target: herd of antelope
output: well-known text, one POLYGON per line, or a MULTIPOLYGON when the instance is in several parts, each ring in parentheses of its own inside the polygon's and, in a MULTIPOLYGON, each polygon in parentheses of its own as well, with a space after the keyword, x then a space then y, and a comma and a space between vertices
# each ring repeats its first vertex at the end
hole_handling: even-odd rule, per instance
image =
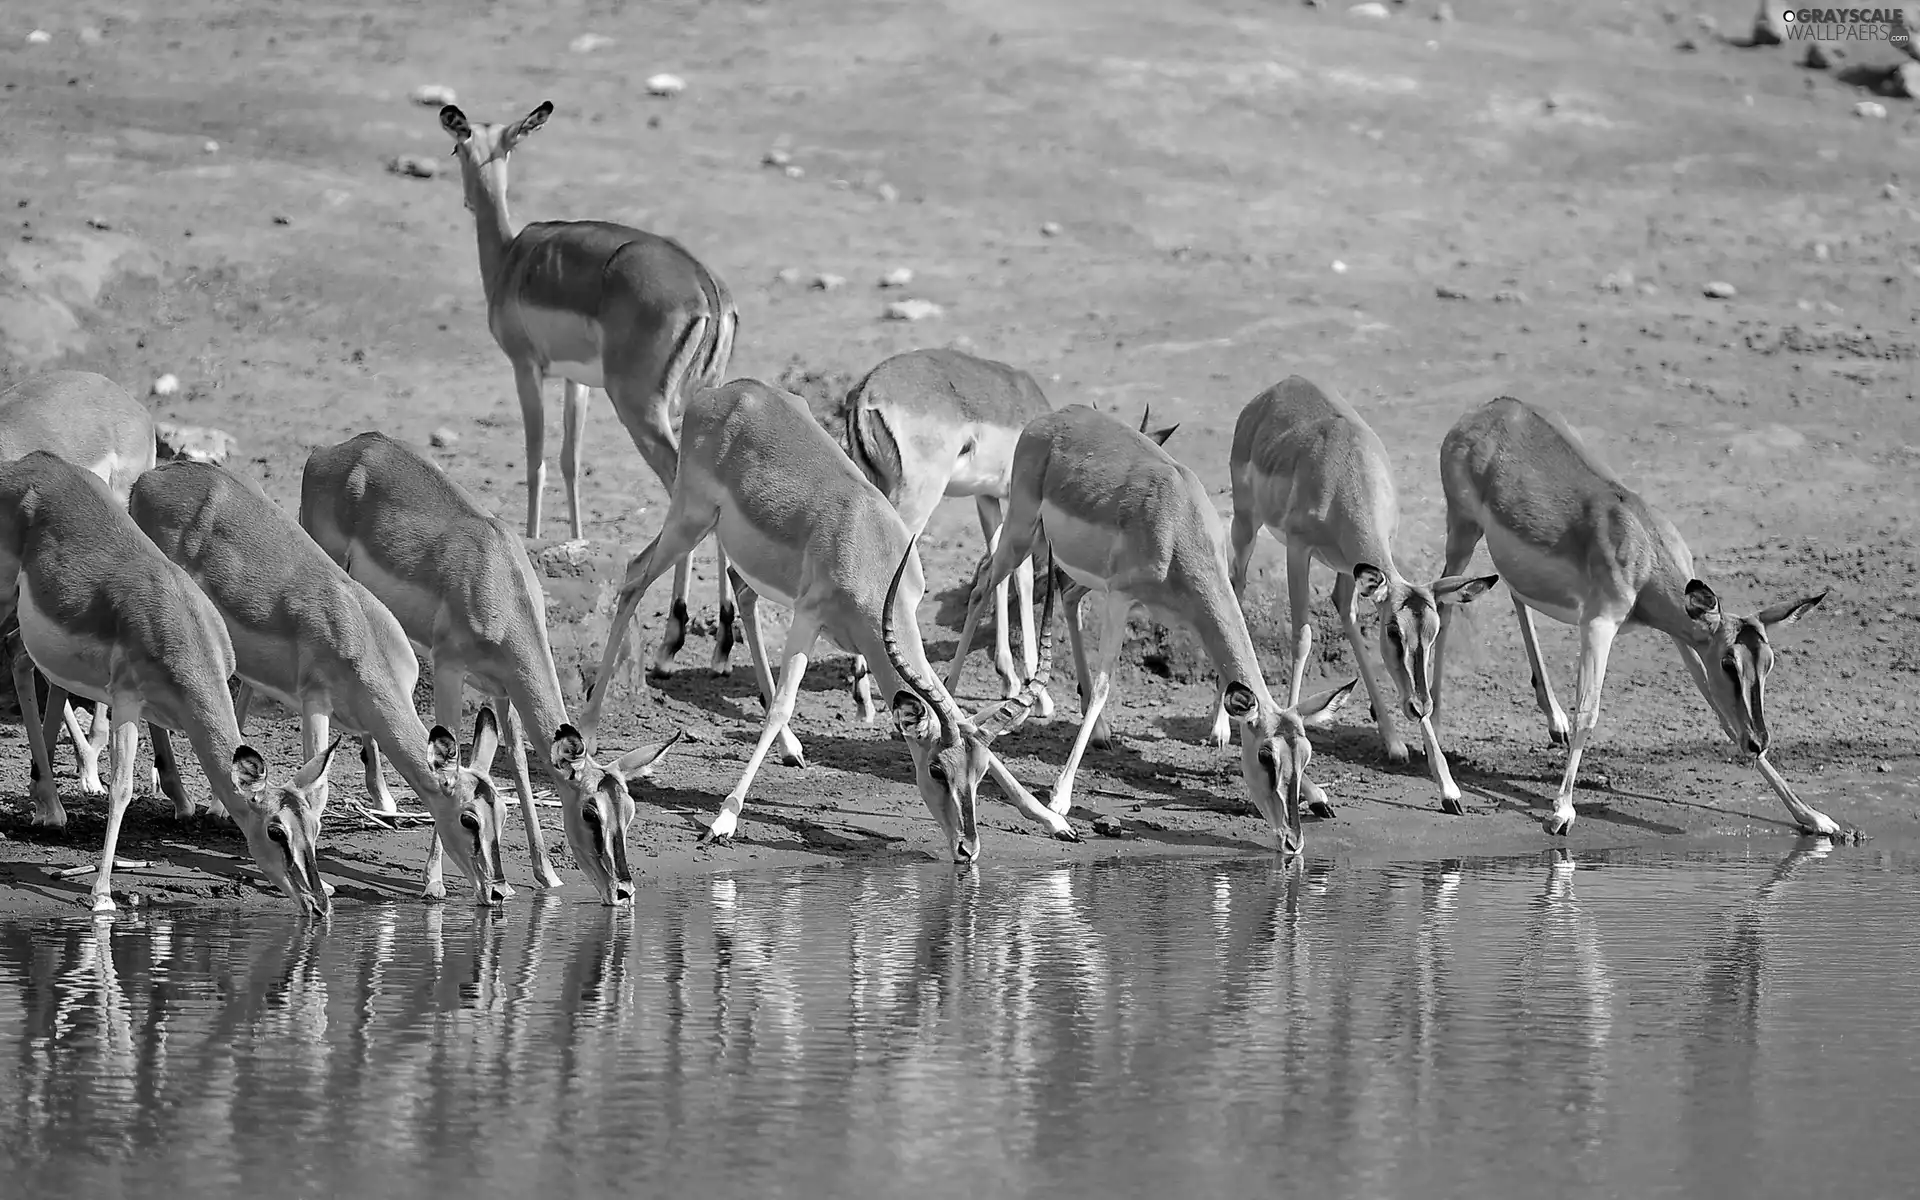
POLYGON ((1439 447, 1447 529, 1443 576, 1417 583, 1394 564, 1398 495, 1385 446, 1356 409, 1334 391, 1294 375, 1255 398, 1237 418, 1229 460, 1233 521, 1225 529, 1200 477, 1147 431, 1080 404, 1055 410, 1026 371, 952 350, 914 350, 882 361, 840 401, 818 407, 752 378, 725 382, 738 316, 722 280, 673 240, 605 221, 539 222, 515 231, 507 207, 507 159, 553 112, 546 103, 509 125, 474 125, 452 104, 441 110, 475 223, 490 331, 512 364, 525 426, 529 538, 540 536, 545 475, 543 383, 565 382, 562 469, 571 537, 583 537, 579 476, 590 388, 600 388, 671 498, 661 531, 628 565, 601 665, 577 725, 568 719, 546 630, 542 590, 521 537, 417 451, 376 431, 312 451, 305 465, 297 520, 245 476, 199 461, 158 464, 146 405, 103 376, 65 371, 31 378, 0 396, 0 607, 32 758, 33 822, 64 825, 50 752, 63 725, 74 745, 80 790, 110 798, 92 908, 109 912, 117 838, 132 793, 140 722, 149 727, 156 784, 183 817, 193 813, 169 739, 182 734, 267 879, 312 914, 331 911, 316 857, 331 760, 344 732, 359 735, 372 812, 396 811, 380 765, 383 752, 432 814, 423 894, 444 897, 443 849, 484 905, 510 897, 500 846, 505 804, 489 770, 505 741, 538 886, 559 887, 537 818, 524 736, 536 737, 575 861, 607 905, 631 900, 629 779, 647 771, 672 740, 600 757, 595 731, 646 590, 671 568, 675 577, 667 627, 650 669, 666 673, 686 640, 690 552, 713 534, 720 562, 714 674, 729 672, 736 614, 767 711, 757 745, 704 837, 728 840, 768 752, 805 764, 789 723, 808 658, 821 638, 855 655, 853 691, 861 720, 875 721, 875 680, 954 860, 977 859, 976 792, 989 774, 1024 815, 1067 842, 1075 774, 1090 741, 1107 742, 1105 711, 1128 619, 1136 606, 1195 633, 1220 677, 1208 746, 1227 747, 1238 725, 1244 786, 1285 852, 1300 851, 1302 809, 1331 816, 1327 794, 1310 779, 1308 726, 1325 723, 1363 681, 1389 759, 1408 761, 1398 714, 1416 725, 1443 810, 1463 811, 1437 732, 1445 646, 1454 611, 1505 579, 1531 664, 1535 696, 1567 761, 1545 828, 1565 835, 1614 635, 1634 623, 1668 634, 1711 709, 1808 833, 1838 835, 1837 823, 1802 802, 1770 763, 1764 701, 1772 629, 1818 606, 1825 592, 1739 615, 1724 611, 1675 527, 1594 458, 1559 416, 1504 397, 1463 415, 1439 447), (926 584, 914 543, 942 497, 973 497, 988 545, 944 679, 927 659, 915 615, 926 584), (1069 755, 1043 803, 993 753, 996 737, 1048 713, 1055 600, 1063 606, 1083 715, 1069 755), (1263 526, 1285 545, 1293 639, 1284 704, 1267 688, 1241 608, 1249 557, 1263 526), (1315 558, 1336 572, 1332 597, 1360 675, 1330 692, 1300 697, 1311 644, 1308 577, 1315 558), (300 713, 305 763, 281 778, 242 737, 256 691, 300 713), (1581 630, 1573 721, 1556 700, 1532 625, 1535 610, 1581 630), (1001 698, 971 715, 953 693, 991 596, 1001 698), (1360 635, 1361 601, 1377 608, 1380 654, 1400 702, 1393 703, 1360 635), (761 598, 793 611, 784 647, 771 655, 758 620, 761 598), (436 724, 427 729, 412 702, 421 651, 430 665, 436 724), (464 764, 456 732, 468 681, 484 695, 464 764), (1022 660, 1010 648, 1008 581, 1017 586, 1022 660), (1043 551, 1045 610, 1033 635, 1034 564, 1043 551), (1483 539, 1498 575, 1464 573, 1483 539), (1090 655, 1081 626, 1090 599, 1098 638, 1090 655), (85 727, 68 699, 93 703, 85 727))

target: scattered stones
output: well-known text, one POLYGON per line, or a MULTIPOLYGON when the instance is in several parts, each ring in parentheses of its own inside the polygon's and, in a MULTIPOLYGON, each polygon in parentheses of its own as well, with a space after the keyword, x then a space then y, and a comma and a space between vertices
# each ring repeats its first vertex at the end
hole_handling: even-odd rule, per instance
POLYGON ((1466 300, 1470 298, 1466 291, 1448 285, 1436 285, 1435 294, 1437 298, 1448 300, 1466 300))
POLYGON ((1718 280, 1708 282, 1703 289, 1703 294, 1709 298, 1724 299, 1733 299, 1736 295, 1736 289, 1732 284, 1718 280))
POLYGON ((778 148, 774 148, 765 152, 762 157, 762 165, 779 168, 787 166, 791 161, 791 157, 788 151, 778 148))
POLYGON ((644 83, 649 94, 658 97, 672 97, 685 90, 686 84, 681 77, 667 73, 661 73, 650 76, 644 83))
POLYGON ((436 84, 423 84, 413 89, 409 97, 412 102, 417 105, 437 108, 456 103, 456 94, 452 88, 436 84))
POLYGON ((799 283, 801 278, 801 273, 797 268, 787 267, 777 272, 776 278, 780 283, 791 285, 799 283))
POLYGON ((890 303, 884 311, 884 318, 890 320, 916 321, 943 316, 943 309, 936 303, 921 299, 909 299, 890 303))
POLYGON ((151 385, 151 394, 164 397, 177 394, 180 390, 180 382, 175 374, 167 373, 157 378, 151 385))
POLYGON ((209 427, 180 426, 167 422, 156 422, 156 457, 161 461, 190 461, 214 464, 225 464, 237 448, 237 439, 225 431, 209 427))
POLYGON ((1384 4, 1371 1, 1353 5, 1346 10, 1349 16, 1363 19, 1380 20, 1388 18, 1390 12, 1384 4))
POLYGON ((1598 290, 1616 293, 1626 292, 1634 290, 1635 280, 1633 272, 1629 269, 1624 267, 1605 276, 1596 286, 1598 290))
POLYGON ((413 155, 401 155, 389 159, 386 164, 386 169, 391 173, 407 177, 430 179, 437 177, 441 170, 440 160, 436 157, 413 155))
POLYGON ((613 44, 613 38, 596 33, 586 33, 578 36, 571 41, 569 45, 570 50, 575 53, 589 53, 613 44))
POLYGON ((46 30, 35 29, 28 34, 26 40, 30 44, 37 45, 51 43, 52 35, 46 30))
POLYGON ((448 427, 442 426, 433 430, 429 436, 432 447, 445 449, 455 447, 460 442, 460 434, 448 427))
POLYGON ((1888 115, 1886 107, 1877 101, 1859 101, 1853 107, 1853 113, 1858 117, 1869 119, 1885 119, 1888 115))
POLYGON ((839 288, 846 283, 845 277, 836 274, 822 273, 815 276, 810 285, 812 290, 831 291, 839 288))
POLYGON ((897 267, 885 273, 878 281, 881 288, 895 288, 904 287, 910 284, 915 276, 911 268, 897 267))
POLYGON ((1043 236, 1050 237, 1057 237, 1062 231, 1062 227, 1058 222, 1052 221, 1045 221, 1040 227, 1040 232, 1043 236))

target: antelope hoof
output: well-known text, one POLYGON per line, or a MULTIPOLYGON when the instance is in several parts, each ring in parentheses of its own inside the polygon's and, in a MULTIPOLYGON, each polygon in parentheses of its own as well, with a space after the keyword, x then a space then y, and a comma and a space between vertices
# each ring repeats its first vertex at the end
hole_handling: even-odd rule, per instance
POLYGON ((1210 748, 1223 748, 1231 744, 1231 726, 1228 719, 1223 714, 1221 720, 1214 725, 1203 740, 1203 746, 1210 748))
POLYGON ((1405 765, 1409 763, 1411 757, 1409 747, 1403 743, 1401 744, 1388 744, 1385 750, 1385 755, 1388 762, 1394 765, 1405 765))
POLYGON ((322 880, 321 887, 324 895, 330 898, 336 894, 335 886, 322 880))
POLYGON ((1562 729, 1549 729, 1549 736, 1550 746, 1563 748, 1569 745, 1569 732, 1562 729))
POLYGON ((93 895, 90 906, 93 913, 110 913, 118 910, 109 893, 98 893, 93 895))
POLYGON ((1548 815, 1543 822, 1544 827, 1549 836, 1566 837, 1575 820, 1575 814, 1571 811, 1562 812, 1557 810, 1548 815))
POLYGON ((1459 798, 1443 798, 1441 802, 1441 809, 1446 815, 1461 816, 1465 815, 1464 805, 1459 798))
POLYGON ((424 885, 420 896, 423 900, 434 901, 444 901, 446 897, 446 891, 444 881, 437 881, 424 885))
POLYGON ((732 834, 715 834, 710 827, 707 831, 703 832, 698 840, 698 845, 728 848, 732 847, 734 839, 732 834))
POLYGON ((1815 811, 1810 814, 1815 820, 1812 824, 1803 823, 1800 827, 1802 833, 1806 835, 1841 839, 1844 835, 1838 823, 1821 813, 1815 811))
POLYGON ((1059 816, 1066 816, 1071 809, 1071 791, 1051 793, 1047 805, 1048 809, 1059 816))
POLYGON ((804 753, 797 750, 791 751, 783 750, 781 756, 782 763, 787 766, 799 769, 806 769, 809 765, 804 757, 804 753))
POLYGON ((51 786, 42 790, 37 784, 34 788, 34 809, 31 819, 32 826, 59 829, 65 826, 67 819, 64 807, 59 800, 56 791, 51 786))
POLYGON ((536 886, 543 889, 560 889, 564 883, 550 865, 536 873, 536 886))
POLYGON ((79 789, 84 795, 93 796, 107 795, 108 790, 98 775, 97 769, 88 764, 87 768, 83 768, 79 775, 78 782, 79 789))
POLYGON ((1054 832, 1052 836, 1054 840, 1077 844, 1082 842, 1080 835, 1070 825, 1054 832))
POLYGON ((1334 819, 1336 815, 1335 809, 1329 802, 1322 800, 1308 802, 1306 810, 1309 815, 1321 819, 1334 819))
POLYGON ((1036 688, 1034 703, 1034 715, 1041 719, 1050 718, 1054 711, 1054 703, 1048 691, 1043 687, 1036 688))

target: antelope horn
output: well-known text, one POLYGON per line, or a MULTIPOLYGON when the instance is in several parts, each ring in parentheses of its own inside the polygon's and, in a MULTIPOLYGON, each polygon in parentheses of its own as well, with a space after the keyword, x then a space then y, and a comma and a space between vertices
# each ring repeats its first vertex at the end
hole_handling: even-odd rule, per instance
POLYGON ((1056 570, 1055 557, 1049 540, 1048 548, 1045 597, 1042 610, 1038 663, 1035 675, 1029 681, 1029 693, 1033 693, 1050 679, 1052 671, 1053 639, 1053 619, 1056 594, 1059 589, 1055 574, 1056 570))
POLYGON ((1150 402, 1144 408, 1138 431, 1143 434, 1147 434, 1150 415, 1150 402))
POLYGON ((910 541, 894 573, 883 604, 882 625, 883 644, 890 663, 904 684, 935 712, 942 725, 944 735, 952 736, 968 726, 950 695, 935 682, 930 674, 906 660, 901 651, 894 626, 895 601, 907 564, 913 556, 917 534, 910 541))

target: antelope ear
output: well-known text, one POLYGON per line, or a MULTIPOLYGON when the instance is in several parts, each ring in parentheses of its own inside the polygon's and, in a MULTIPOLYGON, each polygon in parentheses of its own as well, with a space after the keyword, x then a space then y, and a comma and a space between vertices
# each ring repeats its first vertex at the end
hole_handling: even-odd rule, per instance
POLYGON ((1303 724, 1312 727, 1325 725, 1336 711, 1344 705, 1360 680, 1357 676, 1345 684, 1328 692, 1302 700, 1295 710, 1303 724))
POLYGON ((1234 720, 1245 723, 1255 720, 1258 714, 1258 701, 1254 693, 1242 683, 1235 681, 1226 687, 1223 697, 1223 706, 1228 715, 1234 720))
POLYGON ((234 752, 230 772, 230 778, 235 788, 243 793, 257 793, 264 788, 267 769, 263 757, 251 745, 241 744, 234 752))
POLYGON ((1462 604, 1471 602, 1486 592, 1499 581, 1499 576, 1495 574, 1476 578, 1460 576, 1444 577, 1434 582, 1431 589, 1437 601, 1444 603, 1462 604))
POLYGON ((1824 601, 1830 593, 1830 589, 1817 594, 1777 604, 1760 611, 1754 616, 1770 631, 1776 625, 1793 623, 1824 601))
POLYGON ((541 128, 554 110, 551 100, 543 102, 535 108, 508 130, 503 140, 509 148, 520 140, 541 128))
POLYGON ((447 104, 440 111, 440 120, 443 127, 457 142, 463 142, 471 136, 472 130, 468 120, 460 108, 452 104, 447 104))
POLYGON ((430 763, 435 772, 446 772, 458 766, 459 760, 458 745, 450 731, 445 726, 435 725, 429 733, 429 747, 430 763))
POLYGON ((491 769, 500 738, 499 724, 490 705, 482 705, 476 717, 469 764, 469 769, 482 774, 490 774, 491 769))
POLYGON ((554 732, 549 751, 549 760, 555 769, 569 778, 576 777, 586 753, 584 739, 578 730, 570 723, 564 723, 554 732))
POLYGON ((674 745, 685 736, 685 729, 675 731, 673 736, 661 742, 645 744, 620 757, 614 764, 615 770, 623 775, 644 773, 674 745))
POLYGON ((937 721, 929 706, 919 697, 910 691, 902 690, 892 698, 891 715, 896 728, 904 738, 930 742, 938 737, 937 721))
POLYGON ((325 775, 334 754, 343 740, 342 735, 336 735, 330 744, 307 761, 292 779, 291 784, 294 789, 303 792, 312 787, 325 775))
POLYGON ((1386 597, 1387 577, 1379 568, 1367 563, 1356 563, 1353 569, 1353 576, 1357 592, 1362 599, 1370 603, 1377 603, 1386 597))
POLYGON ((1718 597, 1710 587, 1702 581, 1694 578, 1685 587, 1686 609, 1689 618, 1698 621, 1718 615, 1720 606, 1718 597))

